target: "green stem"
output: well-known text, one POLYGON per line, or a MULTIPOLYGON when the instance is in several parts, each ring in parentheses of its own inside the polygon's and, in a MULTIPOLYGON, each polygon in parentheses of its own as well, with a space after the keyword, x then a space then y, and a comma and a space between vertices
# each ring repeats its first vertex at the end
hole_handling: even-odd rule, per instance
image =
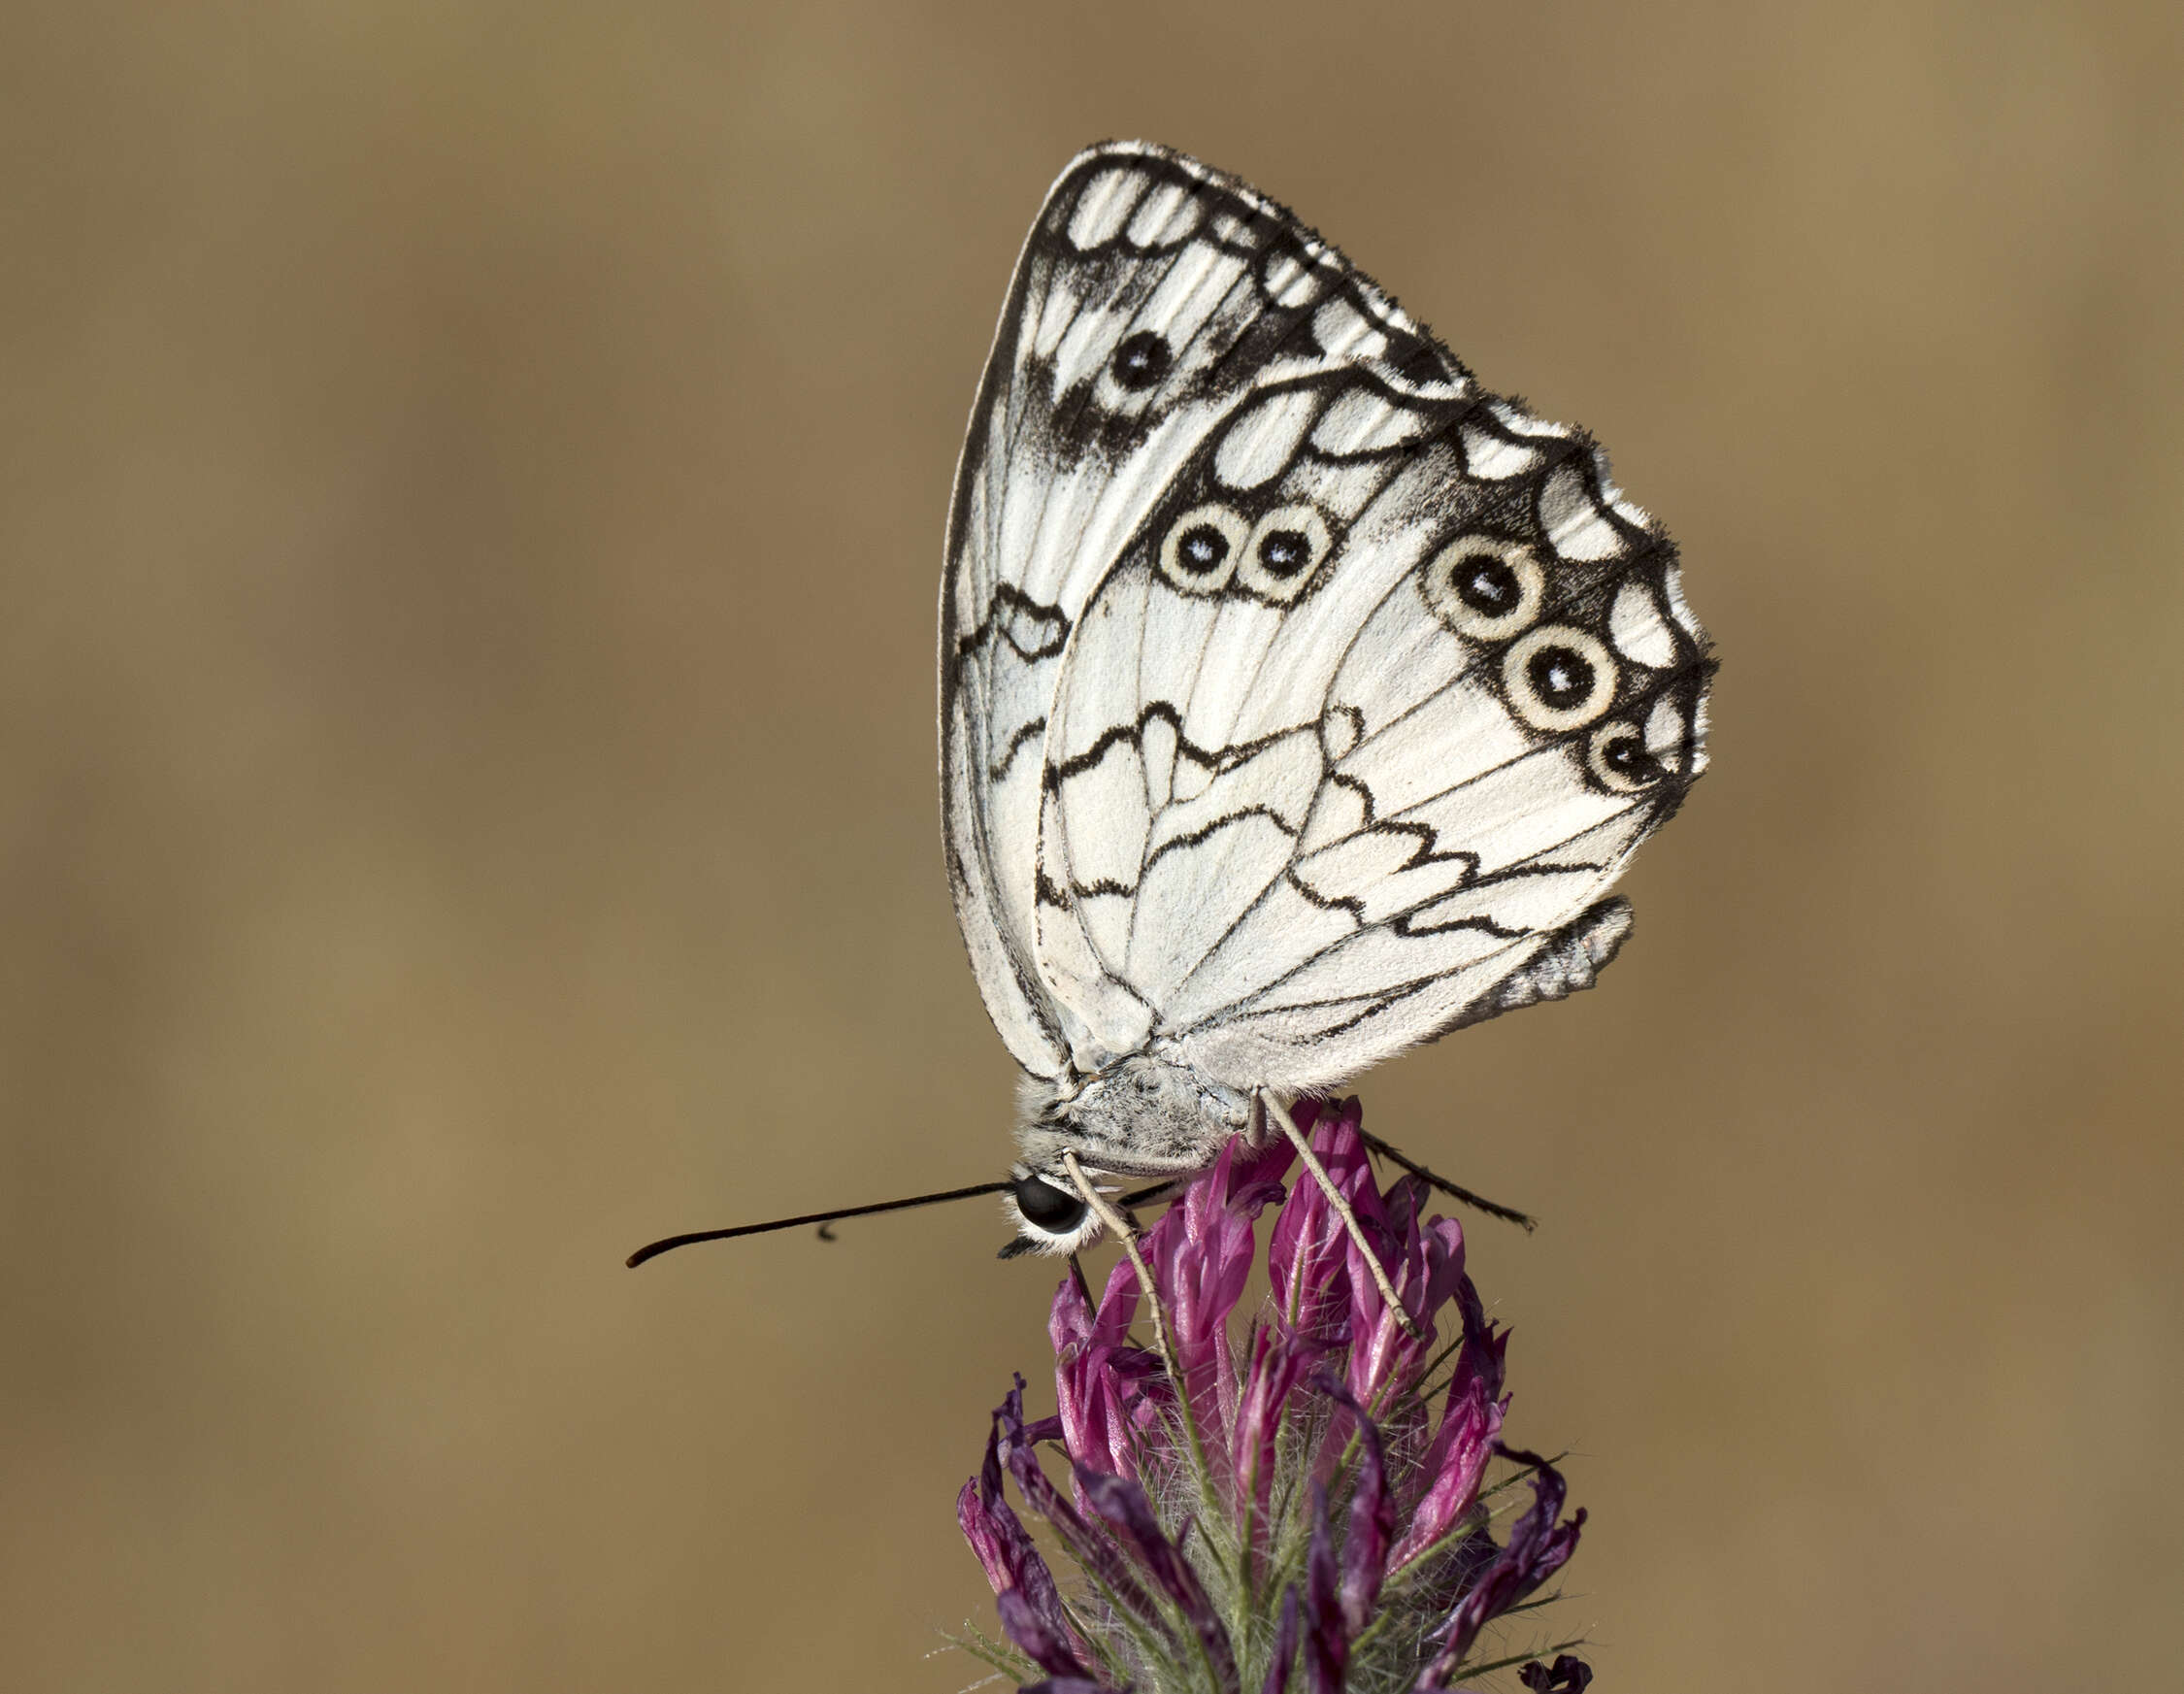
POLYGON ((1451 1681, 1472 1679, 1510 1666, 1529 1662, 1546 1653, 1557 1653, 1571 1647, 1585 1644, 1582 1637, 1561 1641, 1541 1649, 1516 1654, 1498 1660, 1481 1664, 1463 1664, 1451 1673, 1451 1681))

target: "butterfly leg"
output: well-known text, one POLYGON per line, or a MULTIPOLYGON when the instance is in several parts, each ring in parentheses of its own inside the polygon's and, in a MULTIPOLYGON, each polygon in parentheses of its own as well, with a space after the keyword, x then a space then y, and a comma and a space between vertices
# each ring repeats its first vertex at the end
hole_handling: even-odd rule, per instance
POLYGON ((1265 1088, 1254 1090, 1251 1099, 1251 1117, 1243 1133, 1245 1143, 1256 1151, 1272 1146, 1275 1138, 1274 1124, 1277 1120, 1285 1124, 1290 1120, 1296 1097, 1265 1088))
POLYGON ((1517 1224, 1528 1232, 1536 1230, 1538 1219, 1521 1212, 1491 1201, 1439 1175, 1408 1157, 1393 1146, 1360 1129, 1360 1138, 1371 1150, 1424 1180, 1431 1186, 1463 1204, 1495 1217, 1517 1224))
POLYGON ((1379 1258, 1366 1239, 1352 1209, 1310 1146, 1308 1142, 1286 1112, 1266 1113, 1284 1132, 1340 1219, 1376 1283, 1383 1300, 1412 1339, 1423 1339, 1422 1333, 1395 1290, 1379 1258))
POLYGON ((1137 1244, 1136 1233, 1128 1220, 1099 1191, 1084 1173, 1074 1150, 1064 1150, 1063 1161, 1070 1178, 1089 1207, 1117 1241, 1132 1265, 1148 1307, 1156 1346, 1172 1381, 1180 1386, 1182 1378, 1170 1339, 1156 1285, 1137 1244))

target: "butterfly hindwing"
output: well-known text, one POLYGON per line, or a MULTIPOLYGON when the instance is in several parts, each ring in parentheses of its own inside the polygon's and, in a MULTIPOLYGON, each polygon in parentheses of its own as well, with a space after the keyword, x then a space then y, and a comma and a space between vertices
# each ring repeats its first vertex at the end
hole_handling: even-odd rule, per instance
POLYGON ((1249 188, 1163 150, 1126 144, 1087 152, 1058 182, 1024 251, 959 475, 943 619, 943 773, 958 908, 987 1002, 1017 1058, 1042 1077, 1159 1044, 1217 1081, 1296 1089, 1322 1086, 1457 1023, 1585 984, 1622 938, 1627 911, 1600 900, 1638 842, 1669 814, 1703 763, 1704 639, 1680 600, 1671 544, 1614 490, 1590 443, 1491 395, 1340 255, 1249 188))
POLYGON ((957 470, 943 596, 942 710, 943 804, 952 891, 976 978, 997 1025, 1017 1060, 1036 1076, 1057 1076, 1087 1027, 1037 965, 1034 907, 1042 743, 1066 644, 1095 588, 1208 437, 1271 367, 1325 368, 1365 320, 1317 259, 1324 250, 1285 214, 1247 189, 1164 149, 1116 143, 1082 153, 1056 182, 1020 255, 957 470))

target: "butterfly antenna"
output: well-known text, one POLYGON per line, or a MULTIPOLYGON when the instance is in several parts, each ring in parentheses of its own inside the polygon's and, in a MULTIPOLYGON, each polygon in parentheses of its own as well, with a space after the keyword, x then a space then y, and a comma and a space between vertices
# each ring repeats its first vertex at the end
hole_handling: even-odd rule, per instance
POLYGON ((834 1221, 998 1193, 1013 1185, 1008 1180, 1000 1180, 936 1193, 746 1225, 676 1235, 648 1244, 630 1255, 625 1262, 632 1269, 672 1249, 700 1243, 718 1241, 811 1225, 819 1225, 822 1239, 834 1239, 824 1226, 834 1221))
POLYGON ((1491 1201, 1439 1175, 1413 1160, 1389 1144, 1360 1129, 1359 1137, 1371 1150, 1424 1180, 1431 1186, 1463 1204, 1487 1214, 1519 1225, 1529 1233, 1537 1229, 1537 1218, 1519 1211, 1491 1201))

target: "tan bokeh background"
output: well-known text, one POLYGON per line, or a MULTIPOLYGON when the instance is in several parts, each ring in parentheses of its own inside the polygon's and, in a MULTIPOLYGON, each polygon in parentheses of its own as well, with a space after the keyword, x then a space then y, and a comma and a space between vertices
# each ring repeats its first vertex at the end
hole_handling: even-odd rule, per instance
POLYGON ((958 1689, 978 1674, 935 1633, 991 1611, 949 1509, 1011 1367, 1039 1376, 1048 1270, 992 1262, 1000 1226, 980 1206, 619 1267, 652 1234, 983 1179, 1005 1160, 1010 1072, 960 958, 938 852, 931 702, 938 546, 960 429, 1016 246, 1050 177, 1085 140, 1142 133, 1195 150, 1298 206, 1502 386, 1601 432, 1632 492, 1671 523, 1722 654, 1714 772, 1632 880, 1639 931, 1600 992, 1481 1028, 1388 1066, 1364 1090, 1381 1131, 1548 1221, 1537 1238, 1474 1228, 1473 1270, 1515 1335, 1513 1434, 1560 1448, 1594 1517, 1570 1580, 1606 1689, 2039 1691, 2167 1683, 2184 1578, 2177 901, 2184 56, 2171 5, 957 7, 367 0, 281 6, 17 0, 0 25, 0 1648, 8 1686, 33 1690, 958 1689))

